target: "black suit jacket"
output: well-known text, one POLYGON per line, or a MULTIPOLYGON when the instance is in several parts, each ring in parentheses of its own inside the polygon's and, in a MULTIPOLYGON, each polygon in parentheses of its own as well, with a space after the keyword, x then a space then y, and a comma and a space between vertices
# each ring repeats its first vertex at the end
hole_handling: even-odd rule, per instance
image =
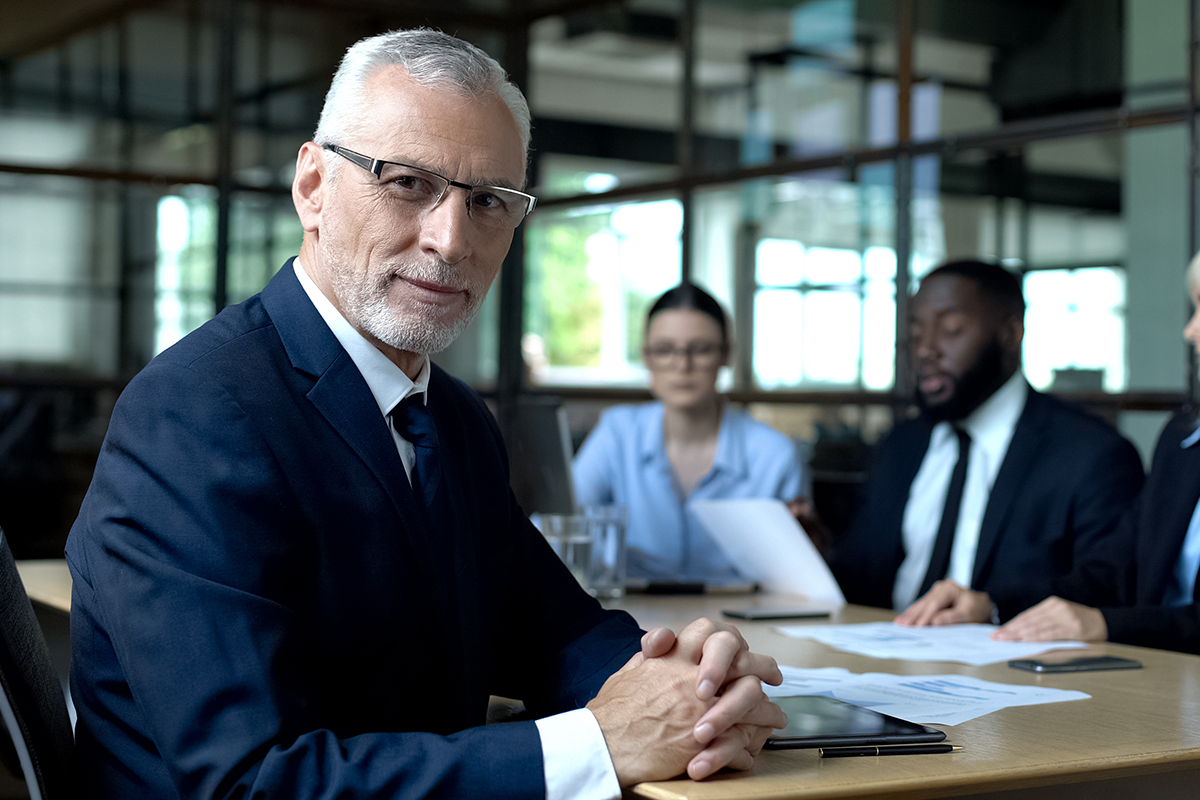
MULTIPOLYGON (((1113 534, 1121 516, 1140 489, 1144 476, 1140 458, 1133 446, 1104 421, 1054 397, 1031 390, 990 493, 982 521, 971 587, 989 594, 1005 620, 1052 594, 1095 605, 1106 597, 1090 576, 1092 569, 1104 569, 1105 541, 1113 534)), ((829 562, 849 602, 891 608, 894 579, 905 555, 902 534, 903 517, 912 484, 929 445, 933 424, 925 416, 898 424, 875 448, 872 466, 850 529, 837 540, 829 562)))
POLYGON ((73 579, 71 678, 81 783, 96 797, 365 796, 543 797, 541 742, 532 722, 482 728, 490 694, 521 698, 538 714, 580 707, 637 648, 640 632, 627 614, 604 611, 584 593, 525 517, 509 490, 506 455, 496 424, 477 394, 434 367, 428 400, 437 424, 451 517, 449 530, 426 530, 389 431, 365 381, 306 296, 289 262, 260 295, 229 309, 157 358, 131 382, 116 406, 94 478, 66 547, 73 579))
POLYGON ((1191 413, 1181 413, 1171 420, 1160 435, 1146 485, 1121 524, 1114 544, 1117 550, 1108 562, 1118 568, 1121 607, 1102 607, 1110 641, 1200 654, 1200 604, 1194 603, 1178 607, 1163 607, 1165 593, 1169 586, 1193 512, 1200 498, 1200 444, 1184 449, 1181 444, 1196 428, 1196 417, 1191 413))

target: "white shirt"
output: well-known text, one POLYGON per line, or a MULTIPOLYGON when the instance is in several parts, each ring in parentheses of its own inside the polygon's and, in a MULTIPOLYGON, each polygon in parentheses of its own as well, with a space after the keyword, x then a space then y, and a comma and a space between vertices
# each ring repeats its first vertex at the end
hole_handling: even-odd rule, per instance
MULTIPOLYGON (((600 726, 589 709, 584 708, 536 720, 542 747, 544 773, 548 800, 617 800, 622 794, 600 726)), ((427 355, 415 382, 352 327, 315 284, 296 258, 293 263, 299 282, 323 319, 361 373, 391 431, 410 481, 415 456, 414 447, 396 432, 389 414, 393 408, 410 395, 424 393, 428 403, 429 359, 427 355)))
MULTIPOLYGON (((990 493, 1028 396, 1029 387, 1018 370, 1012 377, 959 424, 972 439, 956 530, 946 577, 964 586, 971 586, 980 529, 990 493)), ((906 556, 897 573, 893 591, 893 608, 898 611, 905 609, 915 600, 928 567, 954 467, 958 459, 958 439, 950 422, 941 422, 934 426, 925 456, 913 481, 904 513, 902 533, 906 556)))

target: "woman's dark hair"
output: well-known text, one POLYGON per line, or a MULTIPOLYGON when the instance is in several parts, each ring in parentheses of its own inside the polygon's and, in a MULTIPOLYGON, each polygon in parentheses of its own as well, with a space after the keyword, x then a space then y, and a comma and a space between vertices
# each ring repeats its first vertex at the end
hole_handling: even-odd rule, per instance
POLYGON ((694 284, 688 283, 681 283, 666 292, 656 299, 647 313, 646 322, 647 329, 655 315, 662 311, 686 309, 698 311, 712 318, 717 324, 720 330, 722 347, 729 350, 729 339, 726 314, 720 304, 709 294, 694 284))

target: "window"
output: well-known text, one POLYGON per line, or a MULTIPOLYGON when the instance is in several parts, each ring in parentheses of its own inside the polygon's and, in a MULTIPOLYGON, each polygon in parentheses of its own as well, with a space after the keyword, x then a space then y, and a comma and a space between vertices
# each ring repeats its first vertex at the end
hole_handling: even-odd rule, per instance
POLYGON ((1026 274, 1023 281, 1026 304, 1023 368, 1029 383, 1040 390, 1122 392, 1127 386, 1125 348, 1125 272, 1122 268, 1039 269, 1026 274))
POLYGON ((574 209, 568 212, 539 215, 528 222, 526 320, 523 348, 530 377, 535 384, 581 385, 589 384, 642 385, 646 376, 640 360, 643 317, 653 299, 680 281, 681 206, 675 200, 654 200, 640 203, 574 209))

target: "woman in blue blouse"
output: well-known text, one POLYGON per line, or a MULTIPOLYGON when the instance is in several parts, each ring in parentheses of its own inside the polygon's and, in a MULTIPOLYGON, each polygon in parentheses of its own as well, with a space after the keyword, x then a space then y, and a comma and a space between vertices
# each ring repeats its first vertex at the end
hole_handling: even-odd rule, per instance
POLYGON ((716 389, 718 371, 729 362, 730 344, 726 316, 716 300, 693 284, 681 284, 659 297, 648 312, 643 341, 643 357, 650 373, 650 388, 658 402, 608 408, 581 447, 573 466, 577 502, 626 505, 629 510, 627 575, 634 580, 721 583, 743 580, 689 508, 695 499, 773 497, 787 502, 801 493, 802 470, 796 445, 789 437, 727 405, 716 389))

